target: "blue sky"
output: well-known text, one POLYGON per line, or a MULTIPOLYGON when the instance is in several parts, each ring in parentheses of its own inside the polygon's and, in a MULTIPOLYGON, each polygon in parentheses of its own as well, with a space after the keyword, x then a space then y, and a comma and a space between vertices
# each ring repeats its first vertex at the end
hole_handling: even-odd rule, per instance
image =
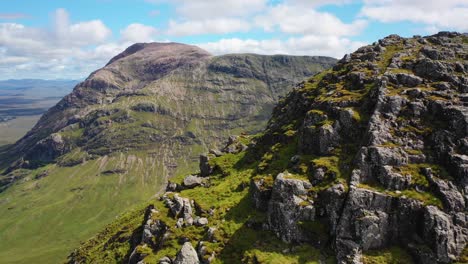
POLYGON ((398 34, 402 36, 425 35, 444 30, 468 32, 468 0, 462 0, 362 0, 182 0, 49 0, 45 1, 29 0, 4 1, 0 2, 0 79, 19 78, 84 78, 91 72, 103 66, 111 58, 135 42, 172 41, 198 45, 214 54, 239 53, 248 52, 266 54, 321 55, 339 58, 363 45, 370 43, 390 34, 398 34))

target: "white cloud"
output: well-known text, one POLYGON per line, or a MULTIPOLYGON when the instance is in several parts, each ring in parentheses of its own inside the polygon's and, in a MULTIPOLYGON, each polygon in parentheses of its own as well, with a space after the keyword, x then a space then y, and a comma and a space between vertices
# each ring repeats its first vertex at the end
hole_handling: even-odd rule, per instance
POLYGON ((147 2, 158 3, 162 3, 164 2, 174 4, 176 5, 176 10, 179 15, 185 18, 191 19, 202 20, 208 18, 213 19, 213 18, 238 17, 245 17, 265 9, 267 5, 268 0, 196 0, 146 0, 147 2))
MULTIPOLYGON (((0 23, 0 76, 4 78, 82 78, 97 68, 102 66, 112 56, 116 54, 118 48, 112 49, 112 54, 103 51, 103 47, 109 45, 103 43, 108 42, 112 32, 101 20, 84 21, 76 23, 70 23, 69 14, 65 9, 57 9, 54 14, 52 28, 35 28, 16 23, 0 23)), ((120 52, 126 47, 119 47, 120 52)))
POLYGON ((400 0, 364 0, 365 4, 361 11, 362 16, 374 19, 386 23, 406 21, 425 24, 432 31, 435 29, 447 29, 463 31, 468 31, 468 1, 464 0, 447 0, 443 1, 437 0, 414 0, 410 1, 400 0))
POLYGON ((153 41, 154 38, 157 33, 158 32, 156 28, 150 26, 142 25, 144 24, 133 23, 135 24, 131 24, 124 29, 120 31, 121 35, 121 39, 126 42, 134 42, 132 43, 141 42, 149 42, 153 41))
POLYGON ((236 38, 228 39, 224 39, 214 42, 196 44, 214 54, 241 53, 254 53, 271 55, 276 54, 305 55, 316 55, 329 56, 337 58, 341 58, 345 54, 353 51, 366 43, 352 41, 346 38, 342 38, 334 36, 318 36, 308 35, 310 36, 294 37, 283 40, 276 39, 262 40, 256 40, 250 39, 244 40, 236 38))
POLYGON ((295 34, 307 34, 331 36, 349 36, 358 34, 367 26, 367 22, 363 20, 357 20, 350 24, 346 24, 332 14, 324 12, 319 12, 311 8, 305 8, 299 5, 298 6, 283 4, 272 7, 265 15, 258 16, 256 19, 256 25, 267 31, 274 31, 278 29, 284 33, 295 34))
POLYGON ((196 35, 209 34, 224 34, 234 32, 247 32, 250 28, 250 24, 247 22, 240 19, 228 18, 219 18, 217 19, 211 19, 190 21, 178 22, 171 20, 168 27, 167 34, 171 35, 180 36, 196 35))

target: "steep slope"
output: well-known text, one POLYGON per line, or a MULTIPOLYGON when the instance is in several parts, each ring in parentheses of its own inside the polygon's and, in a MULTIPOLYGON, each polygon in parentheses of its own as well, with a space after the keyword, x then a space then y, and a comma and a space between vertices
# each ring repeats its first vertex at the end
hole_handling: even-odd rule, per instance
POLYGON ((231 138, 223 150, 200 158, 200 176, 181 176, 173 183, 168 184, 166 193, 146 207, 126 214, 72 253, 69 259, 70 263, 97 263, 102 262, 133 263, 380 263, 468 263, 468 220, 467 209, 468 195, 468 105, 466 95, 468 91, 468 35, 442 32, 437 35, 407 39, 392 35, 344 57, 333 69, 320 73, 294 90, 277 105, 265 131, 254 137, 231 138), (248 150, 241 148, 249 141, 248 150))
POLYGON ((134 44, 110 61, 105 67, 91 74, 86 80, 75 87, 74 91, 47 112, 27 135, 11 147, 1 149, 0 161, 5 171, 0 178, 0 259, 5 262, 24 263, 55 263, 65 259, 66 253, 96 232, 126 209, 147 200, 159 191, 170 176, 196 168, 199 153, 207 150, 229 134, 262 130, 277 99, 288 92, 289 87, 309 75, 335 64, 335 59, 322 57, 263 56, 248 54, 213 56, 197 47, 174 43, 134 44))

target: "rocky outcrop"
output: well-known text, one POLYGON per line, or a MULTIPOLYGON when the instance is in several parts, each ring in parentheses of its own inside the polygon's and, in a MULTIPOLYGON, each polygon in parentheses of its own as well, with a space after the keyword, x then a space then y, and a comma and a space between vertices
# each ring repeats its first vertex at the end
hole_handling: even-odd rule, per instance
POLYGON ((193 225, 193 215, 192 217, 193 209, 193 202, 187 198, 180 197, 178 193, 172 195, 174 196, 171 198, 167 194, 164 196, 162 198, 172 214, 172 216, 178 219, 178 226, 181 227, 184 225, 189 226, 193 225))
POLYGON ((203 178, 197 176, 191 175, 189 175, 185 177, 183 181, 183 186, 186 188, 192 188, 203 184, 203 178))
POLYGON ((310 239, 304 236, 304 232, 299 227, 300 222, 314 221, 315 217, 315 209, 312 202, 307 196, 307 190, 313 186, 310 183, 306 181, 290 178, 292 175, 280 173, 276 178, 272 191, 271 199, 268 205, 268 220, 269 228, 285 241, 290 242, 304 241, 310 239))
POLYGON ((176 264, 198 264, 200 263, 196 250, 195 250, 190 242, 185 242, 180 250, 177 254, 176 258, 173 263, 176 264))
POLYGON ((200 175, 203 177, 209 176, 213 171, 214 168, 209 164, 209 156, 207 155, 201 154, 203 155, 200 155, 199 165, 200 171, 200 175))
POLYGON ((455 72, 466 72, 467 45, 465 35, 441 33, 432 37, 407 39, 393 35, 344 57, 333 69, 303 86, 302 90, 293 93, 275 109, 272 120, 259 144, 275 145, 294 144, 281 134, 289 133, 284 127, 293 130, 297 128, 297 148, 300 155, 292 156, 288 168, 301 174, 300 166, 308 166, 307 173, 308 181, 287 178, 282 174, 278 175, 272 188, 264 188, 263 180, 252 180, 251 189, 254 205, 261 209, 268 200, 269 207, 267 211, 269 228, 286 242, 315 240, 297 225, 303 221, 300 204, 309 204, 315 210, 310 220, 325 222, 339 263, 362 263, 364 254, 372 250, 382 250, 396 245, 407 249, 419 263, 451 263, 460 258, 468 242, 467 215, 468 190, 467 183, 467 105, 460 99, 464 98, 466 77, 455 72), (301 154, 312 159, 310 164, 304 163, 301 154))

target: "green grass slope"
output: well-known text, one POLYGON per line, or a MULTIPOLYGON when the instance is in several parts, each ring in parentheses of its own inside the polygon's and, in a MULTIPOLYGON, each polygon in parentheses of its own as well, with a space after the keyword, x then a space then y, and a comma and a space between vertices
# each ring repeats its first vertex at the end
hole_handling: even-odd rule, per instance
POLYGON ((65 261, 68 253, 127 210, 148 200, 162 189, 167 179, 175 175, 185 175, 196 170, 199 154, 215 146, 229 135, 258 131, 263 128, 277 99, 288 92, 296 82, 336 63, 333 58, 317 57, 266 56, 249 54, 214 57, 194 47, 180 44, 144 44, 141 49, 124 54, 93 74, 40 119, 36 126, 21 140, 10 146, 0 147, 0 192, 0 262, 13 263, 59 263, 65 261), (52 135, 61 140, 59 152, 55 143, 42 145, 39 141, 52 135), (7 168, 21 160, 27 161, 10 172, 7 168))
POLYGON ((16 184, 0 194, 0 237, 0 263, 59 263, 63 261, 67 252, 81 241, 86 239, 99 230, 107 223, 119 215, 123 211, 144 201, 156 193, 164 179, 158 172, 162 168, 155 165, 155 161, 140 153, 133 155, 119 155, 100 158, 72 167, 60 167, 56 165, 50 165, 30 172, 20 183, 16 184), (49 175, 41 178, 45 174, 49 175))

